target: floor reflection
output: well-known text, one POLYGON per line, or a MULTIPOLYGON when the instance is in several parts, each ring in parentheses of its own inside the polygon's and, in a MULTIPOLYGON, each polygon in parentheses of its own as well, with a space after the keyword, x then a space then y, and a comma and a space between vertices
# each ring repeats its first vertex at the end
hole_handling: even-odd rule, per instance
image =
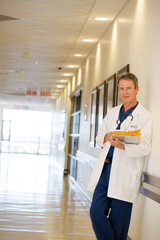
POLYGON ((90 221, 88 211, 88 204, 81 194, 74 185, 68 182, 68 178, 63 176, 63 170, 55 163, 53 159, 45 156, 14 154, 1 154, 0 157, 0 239, 5 240, 50 240, 70 240, 95 240, 90 221))

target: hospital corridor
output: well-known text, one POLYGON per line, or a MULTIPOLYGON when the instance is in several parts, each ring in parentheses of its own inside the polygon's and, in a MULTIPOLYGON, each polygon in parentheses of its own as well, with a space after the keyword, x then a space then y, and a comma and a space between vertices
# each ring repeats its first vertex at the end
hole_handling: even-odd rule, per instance
POLYGON ((54 159, 48 156, 44 156, 28 154, 8 154, 4 153, 0 155, 0 239, 3 240, 68 240, 72 239, 81 240, 95 240, 92 230, 88 212, 89 204, 88 202, 74 184, 69 181, 67 176, 64 176, 62 168, 58 165, 54 159))
POLYGON ((0 0, 0 240, 127 240, 160 240, 160 113, 159 109, 160 69, 160 1, 156 0, 6 0, 0 0))

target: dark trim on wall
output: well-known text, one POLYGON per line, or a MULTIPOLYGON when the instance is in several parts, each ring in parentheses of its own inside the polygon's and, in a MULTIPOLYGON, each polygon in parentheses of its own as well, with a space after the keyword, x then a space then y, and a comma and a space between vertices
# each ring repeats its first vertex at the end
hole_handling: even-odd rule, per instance
POLYGON ((160 178, 147 174, 149 173, 143 172, 142 179, 142 181, 152 185, 156 187, 160 188, 160 178))
POLYGON ((160 178, 153 176, 145 172, 142 175, 142 185, 140 189, 140 193, 157 202, 160 203, 160 194, 156 192, 158 191, 159 192, 160 188, 160 178), (144 185, 143 187, 143 183, 146 183, 145 187, 144 185), (157 191, 155 191, 156 189, 157 191))
POLYGON ((157 194, 143 187, 141 187, 140 192, 142 194, 157 202, 160 203, 160 195, 157 194))

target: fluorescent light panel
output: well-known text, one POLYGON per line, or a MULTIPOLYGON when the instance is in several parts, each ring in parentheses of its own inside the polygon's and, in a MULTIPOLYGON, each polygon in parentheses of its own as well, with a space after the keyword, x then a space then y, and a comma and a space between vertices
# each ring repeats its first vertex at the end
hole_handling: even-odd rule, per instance
POLYGON ((82 57, 84 55, 80 54, 74 54, 74 56, 78 57, 82 57))
POLYGON ((67 83, 69 81, 65 79, 64 80, 62 79, 58 81, 62 83, 67 83))
POLYGON ((76 65, 68 65, 69 68, 78 68, 80 66, 76 65))
POLYGON ((86 42, 93 42, 95 40, 91 39, 84 39, 81 41, 86 42))
POLYGON ((65 73, 62 75, 67 76, 72 76, 74 74, 70 73, 65 73))
POLYGON ((56 85, 57 88, 64 88, 64 86, 60 85, 56 85))
POLYGON ((107 21, 109 19, 105 17, 95 17, 94 20, 99 21, 107 21))

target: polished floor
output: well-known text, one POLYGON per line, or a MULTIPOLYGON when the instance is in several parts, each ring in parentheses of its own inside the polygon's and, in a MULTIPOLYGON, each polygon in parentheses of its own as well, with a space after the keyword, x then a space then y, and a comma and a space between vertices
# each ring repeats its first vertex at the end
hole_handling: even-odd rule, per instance
POLYGON ((52 158, 45 156, 13 154, 1 154, 0 157, 0 240, 79 240, 95 240, 90 221, 88 210, 89 204, 84 197, 68 179, 69 178, 63 176, 63 171, 52 158))

